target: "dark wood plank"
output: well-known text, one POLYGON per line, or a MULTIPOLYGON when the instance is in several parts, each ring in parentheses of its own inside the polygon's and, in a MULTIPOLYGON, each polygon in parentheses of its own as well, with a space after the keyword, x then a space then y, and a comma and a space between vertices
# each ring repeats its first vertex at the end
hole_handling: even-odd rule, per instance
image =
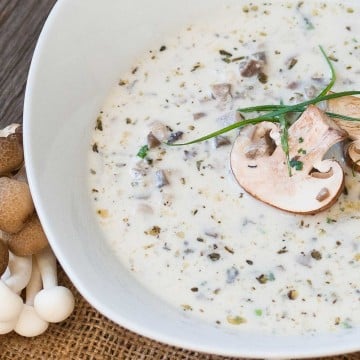
POLYGON ((35 46, 38 37, 49 12, 57 0, 0 0, 0 126, 1 128, 8 124, 16 122, 22 122, 22 115, 24 94, 27 76, 32 56, 35 46))

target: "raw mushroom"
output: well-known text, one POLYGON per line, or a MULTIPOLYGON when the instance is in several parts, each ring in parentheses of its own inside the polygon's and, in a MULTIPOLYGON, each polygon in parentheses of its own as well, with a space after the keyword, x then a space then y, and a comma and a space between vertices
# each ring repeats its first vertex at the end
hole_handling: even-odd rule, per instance
POLYGON ((231 89, 232 87, 230 83, 219 83, 215 84, 212 84, 211 87, 212 94, 214 98, 222 102, 224 102, 228 100, 228 99, 232 97, 231 94, 231 89))
POLYGON ((0 277, 3 275, 7 268, 9 261, 9 253, 8 248, 4 241, 0 238, 0 277))
POLYGON ((42 284, 40 272, 37 265, 36 261, 33 261, 33 264, 30 282, 29 283, 26 289, 26 301, 23 307, 16 324, 14 329, 17 334, 27 337, 37 336, 45 332, 48 327, 49 323, 41 318, 37 313, 34 308, 34 299, 36 295, 42 288, 42 284))
MULTIPOLYGON (((347 96, 328 100, 327 107, 329 112, 336 113, 346 116, 357 118, 360 118, 360 98, 353 96, 347 96)), ((356 121, 349 121, 341 119, 334 118, 333 120, 337 125, 343 129, 349 134, 349 138, 353 140, 360 140, 360 123, 356 121)))
MULTIPOLYGON (((349 138, 354 141, 351 142, 344 148, 345 152, 345 158, 348 164, 355 170, 360 172, 360 122, 343 120, 344 119, 333 119, 337 124, 349 134, 349 138)), ((328 101, 328 110, 331 112, 336 113, 347 116, 356 118, 360 118, 360 98, 353 96, 346 96, 344 97, 332 99, 328 101)))
POLYGON ((48 241, 40 222, 38 216, 34 213, 33 215, 20 231, 18 233, 5 235, 5 239, 7 240, 9 249, 13 253, 18 256, 27 256, 35 254, 39 252, 48 246, 48 241))
POLYGON ((25 182, 19 181, 5 177, 1 177, 0 180, 0 230, 9 233, 15 233, 21 230, 21 229, 32 214, 34 210, 34 205, 31 196, 29 187, 25 182))
POLYGON ((35 296, 34 303, 34 307, 39 316, 48 322, 54 323, 63 321, 71 314, 74 308, 74 298, 70 290, 62 286, 58 286, 57 279, 56 259, 50 247, 47 247, 38 254, 36 256, 43 284, 43 289, 35 296))
POLYGON ((14 320, 6 322, 0 322, 0 335, 6 334, 9 333, 14 330, 14 328, 16 324, 17 319, 15 318, 14 320))
POLYGON ((348 163, 352 168, 355 171, 360 172, 360 140, 359 140, 349 143, 345 148, 345 157, 348 163))
POLYGON ((9 264, 10 276, 2 278, 0 282, 0 322, 11 322, 17 319, 22 309, 23 303, 22 298, 18 294, 28 285, 31 275, 32 261, 32 257, 18 257, 10 253, 9 264))
POLYGON ((288 129, 288 138, 290 157, 296 165, 292 170, 292 176, 289 176, 285 154, 279 142, 280 136, 279 126, 272 123, 263 123, 243 129, 236 140, 231 153, 231 165, 233 173, 239 184, 249 193, 256 198, 268 204, 292 213, 307 214, 317 213, 330 207, 337 199, 342 191, 344 183, 344 172, 337 161, 329 159, 323 160, 323 156, 332 145, 346 138, 346 133, 342 130, 320 110, 314 106, 309 106, 299 119, 288 129), (273 143, 276 138, 278 143, 273 143))
POLYGON ((22 164, 24 159, 23 155, 22 136, 22 129, 21 125, 17 124, 12 124, 0 131, 0 176, 11 173, 13 171, 19 169, 22 164))

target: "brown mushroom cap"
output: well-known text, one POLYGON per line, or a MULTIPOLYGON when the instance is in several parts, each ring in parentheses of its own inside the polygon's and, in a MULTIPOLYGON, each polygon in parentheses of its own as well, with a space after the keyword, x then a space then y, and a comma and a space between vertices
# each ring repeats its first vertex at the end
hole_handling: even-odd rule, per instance
POLYGON ((34 206, 29 187, 26 183, 5 177, 1 177, 0 180, 0 230, 9 233, 15 233, 21 230, 21 229, 32 214, 34 210, 34 206))
MULTIPOLYGON (((328 110, 331 112, 336 113, 347 116, 356 118, 360 118, 360 98, 353 96, 347 96, 328 100, 328 110)), ((354 140, 360 140, 360 122, 343 120, 334 118, 333 120, 337 125, 343 129, 348 133, 350 138, 354 140)))
POLYGON ((5 237, 8 242, 8 246, 11 252, 18 256, 27 256, 39 253, 43 249, 48 246, 48 241, 46 236, 43 230, 37 214, 34 214, 25 225, 18 233, 5 235, 5 237))
POLYGON ((23 154, 22 137, 22 127, 17 124, 13 124, 4 129, 0 131, 0 175, 4 175, 9 173, 19 168, 23 162, 24 158, 23 154))
POLYGON ((1 238, 0 240, 0 277, 2 276, 6 269, 8 265, 9 259, 9 253, 8 248, 4 241, 1 238))
POLYGON ((279 142, 280 136, 279 126, 272 123, 263 123, 243 129, 235 142, 231 154, 231 168, 236 179, 243 189, 259 200, 280 209, 290 212, 302 214, 312 214, 329 208, 337 199, 342 191, 344 183, 344 172, 337 161, 329 159, 323 160, 324 155, 331 146, 345 138, 347 134, 342 130, 320 110, 314 106, 309 106, 299 119, 288 129, 288 138, 290 157, 302 166, 297 169, 292 167, 292 177, 288 173, 286 156, 279 142), (278 139, 278 143, 274 143, 274 139, 278 139))

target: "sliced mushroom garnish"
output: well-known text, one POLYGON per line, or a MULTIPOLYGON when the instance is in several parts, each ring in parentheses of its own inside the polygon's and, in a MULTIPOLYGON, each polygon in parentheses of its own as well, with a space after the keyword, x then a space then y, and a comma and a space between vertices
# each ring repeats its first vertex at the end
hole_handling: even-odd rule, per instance
POLYGON ((346 159, 347 163, 348 161, 349 166, 351 166, 354 171, 360 172, 360 140, 358 140, 350 143, 345 147, 346 159))
POLYGON ((231 167, 234 175, 238 182, 249 194, 262 201, 277 208, 293 213, 306 214, 313 214, 329 208, 341 194, 344 183, 344 172, 337 161, 323 158, 328 149, 336 143, 343 140, 348 135, 341 129, 319 109, 314 106, 309 106, 299 119, 288 129, 288 140, 290 152, 290 159, 296 159, 295 165, 292 169, 292 177, 288 173, 286 156, 279 142, 280 130, 277 124, 265 122, 255 125, 251 125, 243 129, 234 144, 231 154, 231 167))
MULTIPOLYGON (((341 119, 333 119, 337 124, 348 133, 350 139, 354 141, 345 146, 344 151, 345 158, 347 162, 352 168, 354 170, 360 172, 360 121, 349 121, 341 119)), ((343 97, 332 99, 328 101, 328 109, 330 112, 337 113, 342 115, 356 118, 360 118, 360 98, 353 96, 346 96, 343 97)))
MULTIPOLYGON (((328 100, 328 104, 327 105, 329 112, 340 114, 346 116, 357 118, 360 118, 360 98, 353 96, 347 96, 328 100)), ((343 129, 349 134, 350 139, 356 140, 360 140, 360 122, 354 121, 350 121, 339 119, 333 118, 334 122, 343 129)))

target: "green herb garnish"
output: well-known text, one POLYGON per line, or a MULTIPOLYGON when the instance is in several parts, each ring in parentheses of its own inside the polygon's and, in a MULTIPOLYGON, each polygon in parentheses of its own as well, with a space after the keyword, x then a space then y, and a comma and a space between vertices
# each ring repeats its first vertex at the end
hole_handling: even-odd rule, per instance
POLYGON ((137 155, 139 157, 142 159, 143 159, 147 156, 149 149, 148 145, 145 145, 141 147, 138 152, 137 155))
POLYGON ((303 162, 300 161, 295 159, 293 159, 289 161, 289 164, 291 168, 295 168, 295 170, 300 171, 303 169, 303 162))
MULTIPOLYGON (((177 146, 189 145, 205 141, 228 132, 232 130, 241 128, 251 124, 254 125, 264 121, 268 122, 279 123, 284 128, 284 117, 288 114, 303 113, 309 105, 313 105, 332 99, 353 95, 359 95, 360 91, 345 91, 331 94, 327 94, 332 88, 336 80, 336 73, 331 61, 321 46, 319 46, 320 50, 326 61, 330 69, 331 77, 329 84, 322 90, 318 96, 312 99, 292 105, 287 105, 283 104, 277 105, 269 104, 251 107, 239 108, 237 111, 241 113, 251 113, 253 112, 264 113, 258 116, 248 119, 242 120, 189 142, 173 144, 167 143, 168 145, 177 146)), ((360 118, 354 118, 335 113, 325 112, 328 116, 349 121, 360 121, 360 118)), ((285 153, 289 150, 286 144, 287 140, 283 134, 282 139, 282 147, 285 153)), ((295 167, 296 168, 300 167, 299 163, 295 167)))
POLYGON ((281 145, 286 157, 289 177, 290 176, 292 176, 290 161, 289 154, 288 134, 288 125, 289 125, 285 115, 283 114, 279 116, 280 129, 281 133, 281 145))

